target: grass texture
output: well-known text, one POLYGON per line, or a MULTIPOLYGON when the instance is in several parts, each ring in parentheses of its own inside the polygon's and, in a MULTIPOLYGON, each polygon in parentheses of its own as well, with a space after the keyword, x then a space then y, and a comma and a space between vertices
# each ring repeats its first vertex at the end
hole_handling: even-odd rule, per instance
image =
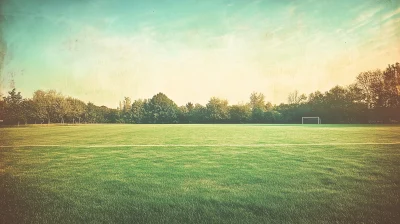
POLYGON ((14 146, 0 148, 0 223, 397 223, 400 219, 400 144, 386 145, 360 145, 347 143, 395 143, 400 141, 400 126, 342 125, 81 125, 71 126, 32 126, 0 129, 0 146, 14 146), (300 145, 278 145, 289 143, 300 145), (319 145, 301 145, 314 143, 319 145))

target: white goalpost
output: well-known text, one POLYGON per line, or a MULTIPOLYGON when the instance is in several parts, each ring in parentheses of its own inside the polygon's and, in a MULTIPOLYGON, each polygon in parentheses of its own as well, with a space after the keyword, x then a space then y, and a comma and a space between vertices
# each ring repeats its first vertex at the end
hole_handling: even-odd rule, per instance
POLYGON ((306 121, 309 120, 315 120, 316 123, 314 124, 321 124, 321 120, 320 117, 302 117, 302 123, 303 125, 306 119, 306 121))

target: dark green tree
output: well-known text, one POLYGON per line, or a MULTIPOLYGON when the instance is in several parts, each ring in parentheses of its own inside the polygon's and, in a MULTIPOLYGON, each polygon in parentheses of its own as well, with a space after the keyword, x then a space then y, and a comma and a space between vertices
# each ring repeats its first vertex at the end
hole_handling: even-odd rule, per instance
POLYGON ((232 105, 229 110, 231 122, 234 123, 245 123, 249 121, 251 116, 251 109, 249 104, 240 104, 236 105, 232 105))
POLYGON ((189 123, 189 111, 187 107, 185 106, 180 106, 178 109, 178 123, 180 123, 184 124, 189 123))
POLYGON ((22 104, 23 101, 23 97, 22 97, 20 92, 16 92, 16 91, 15 87, 13 90, 8 92, 8 96, 4 97, 4 110, 5 122, 11 124, 17 124, 24 119, 24 111, 25 109, 22 104))
POLYGON ((135 100, 132 105, 131 112, 132 110, 132 123, 140 124, 146 122, 145 115, 146 117, 145 104, 147 104, 147 100, 143 100, 139 99, 140 100, 135 100))
POLYGON ((192 110, 189 113, 189 123, 207 123, 207 108, 204 106, 200 104, 196 103, 192 110))
POLYGON ((159 93, 155 95, 149 100, 146 110, 147 120, 151 123, 178 123, 178 106, 170 99, 164 94, 163 93, 159 93))

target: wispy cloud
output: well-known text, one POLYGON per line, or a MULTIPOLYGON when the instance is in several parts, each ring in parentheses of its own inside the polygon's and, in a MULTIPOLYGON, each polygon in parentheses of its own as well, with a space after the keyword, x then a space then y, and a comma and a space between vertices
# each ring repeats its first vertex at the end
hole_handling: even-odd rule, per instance
POLYGON ((354 32, 359 29, 366 26, 367 25, 369 25, 378 21, 376 15, 383 10, 383 7, 378 7, 376 8, 370 9, 364 12, 361 12, 350 24, 349 23, 350 27, 347 31, 347 33, 351 33, 354 32))
POLYGON ((398 8, 393 10, 383 15, 381 20, 383 21, 397 17, 399 17, 400 15, 400 7, 398 8))

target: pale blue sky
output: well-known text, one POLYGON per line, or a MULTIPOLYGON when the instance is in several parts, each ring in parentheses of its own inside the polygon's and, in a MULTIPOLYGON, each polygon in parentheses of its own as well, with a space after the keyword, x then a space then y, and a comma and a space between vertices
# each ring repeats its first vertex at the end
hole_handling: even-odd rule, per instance
POLYGON ((337 84, 346 85, 352 83, 359 72, 371 69, 384 68, 389 64, 400 60, 400 0, 354 0, 350 1, 282 0, 240 0, 144 1, 73 0, 69 1, 47 0, 8 0, 0 7, 4 19, 1 25, 7 50, 2 73, 3 92, 9 89, 10 74, 14 73, 16 88, 29 98, 33 91, 39 89, 55 89, 67 95, 115 108, 125 95, 133 99, 150 97, 159 92, 163 92, 180 105, 189 101, 205 104, 212 95, 228 99, 231 104, 248 101, 251 91, 263 92, 269 102, 278 103, 286 101, 288 93, 296 89, 307 94, 315 90, 325 91, 337 84))

